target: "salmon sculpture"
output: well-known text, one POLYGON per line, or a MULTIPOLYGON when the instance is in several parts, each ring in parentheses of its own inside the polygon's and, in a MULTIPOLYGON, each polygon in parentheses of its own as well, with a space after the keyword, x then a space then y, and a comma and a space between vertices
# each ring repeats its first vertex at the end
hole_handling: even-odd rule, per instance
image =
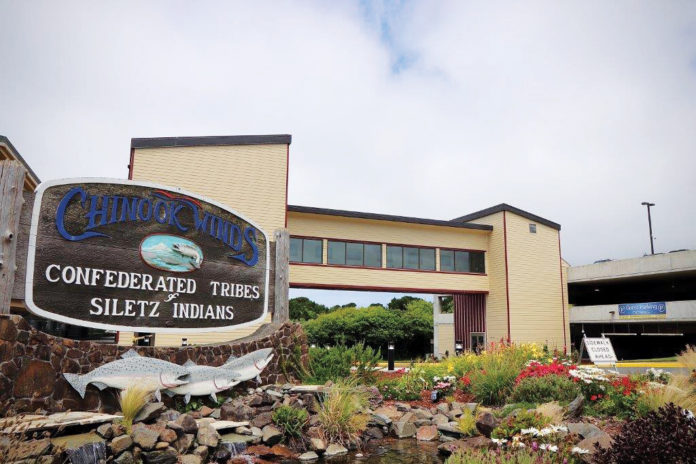
POLYGON ((91 384, 102 390, 108 387, 126 389, 132 385, 137 384, 153 390, 157 399, 161 400, 160 390, 175 387, 189 382, 190 374, 189 368, 156 358, 142 357, 132 349, 122 355, 122 359, 111 362, 101 366, 84 375, 66 373, 62 374, 75 390, 84 398, 87 385, 91 384))

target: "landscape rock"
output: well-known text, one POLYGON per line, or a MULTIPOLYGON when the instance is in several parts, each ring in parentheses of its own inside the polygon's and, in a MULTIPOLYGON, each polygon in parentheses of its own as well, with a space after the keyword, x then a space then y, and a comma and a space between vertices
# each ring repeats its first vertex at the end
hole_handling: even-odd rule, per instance
POLYGON ((207 406, 203 406, 199 411, 202 417, 209 417, 214 411, 215 410, 207 406))
POLYGON ((213 448, 217 447, 219 442, 220 436, 216 430, 209 424, 204 424, 199 427, 197 435, 197 440, 200 445, 208 446, 213 448))
POLYGON ((266 425, 262 430, 263 435, 262 439, 265 444, 269 446, 272 446, 280 442, 283 436, 279 429, 272 425, 266 425))
POLYGON ((449 419, 446 415, 440 414, 438 413, 432 417, 432 420, 433 424, 438 425, 444 425, 449 423, 449 419))
POLYGON ((584 439, 589 438, 604 433, 601 429, 590 423, 580 422, 575 423, 567 423, 568 432, 574 434, 578 435, 584 439))
POLYGON ((379 427, 368 427, 365 432, 365 435, 370 438, 380 440, 384 438, 384 434, 381 428, 379 427))
POLYGON ((571 402, 567 405, 566 410, 566 417, 571 418, 578 418, 582 413, 584 405, 585 400, 584 395, 580 394, 571 402))
POLYGON ((178 461, 178 454, 175 449, 170 447, 166 449, 146 452, 143 453, 143 459, 146 464, 176 464, 178 461))
POLYGON ((139 412, 134 419, 134 423, 141 422, 148 422, 153 421, 158 418, 161 414, 167 410, 164 404, 160 402, 154 403, 149 403, 144 406, 139 412))
POLYGON ((310 438, 310 449, 311 449, 318 452, 323 452, 325 451, 327 446, 325 441, 323 439, 319 438, 310 438))
POLYGON ((133 439, 128 435, 122 435, 115 438, 110 442, 109 447, 113 455, 118 455, 128 449, 133 445, 133 439))
POLYGON ((488 412, 484 412, 479 414, 476 421, 476 427, 479 432, 486 437, 490 438, 492 431, 498 426, 498 421, 492 413, 488 412))
POLYGON ((586 438, 579 442, 576 446, 589 451, 589 454, 585 454, 581 455, 584 462, 592 462, 592 457, 596 450, 596 446, 598 445, 605 449, 610 448, 613 443, 613 439, 607 433, 600 431, 600 433, 591 435, 590 437, 586 438))
POLYGON ((195 439, 195 435, 187 433, 180 436, 174 444, 175 449, 181 454, 185 454, 189 450, 195 439))
POLYGON ((443 455, 448 456, 457 451, 461 450, 483 448, 494 449, 496 446, 490 439, 483 436, 478 436, 469 438, 461 439, 444 443, 438 446, 438 452, 443 455))
POLYGON ((272 446, 270 451, 274 456, 286 459, 292 458, 295 454, 288 447, 284 445, 277 444, 272 446))
POLYGON ((273 418, 273 412, 265 412, 260 414, 253 418, 250 422, 251 425, 262 429, 264 427, 272 423, 273 421, 272 416, 273 418))
POLYGON ((220 417, 222 420, 241 421, 245 421, 253 419, 256 413, 254 409, 244 404, 232 403, 228 403, 221 406, 220 417))
POLYGON ((202 462, 201 458, 198 456, 190 454, 186 455, 184 455, 179 458, 181 464, 201 464, 202 462))
POLYGON ((111 424, 106 423, 101 425, 96 429, 96 433, 107 440, 111 439, 113 436, 113 430, 111 426, 111 424))
POLYGON ((136 462, 134 458, 132 453, 129 451, 125 451, 112 461, 116 464, 136 464, 136 462))
POLYGON ((302 461, 312 461, 320 459, 316 452, 312 451, 311 451, 303 453, 299 456, 299 460, 302 461))
POLYGON ((430 441, 437 440, 439 436, 438 430, 437 426, 432 425, 428 426, 422 426, 417 429, 416 437, 418 441, 430 441))
POLYGON ((333 444, 332 442, 327 448, 324 454, 326 457, 330 457, 335 456, 347 454, 348 450, 344 447, 338 444, 333 444))
POLYGON ((186 434, 195 434, 198 429, 198 425, 193 417, 189 414, 182 414, 176 421, 176 423, 181 426, 182 431, 186 434))
POLYGON ((164 441, 162 442, 172 443, 176 441, 178 437, 176 431, 169 428, 165 428, 160 431, 159 438, 159 440, 164 441))
POLYGON ((443 402, 438 404, 437 404, 436 408, 441 414, 446 415, 450 411, 450 407, 449 403, 443 402))
POLYGON ((436 429, 443 434, 452 437, 457 438, 461 437, 461 433, 459 429, 454 422, 455 425, 447 424, 441 424, 436 426, 436 429))
POLYGON ((209 452, 209 451, 208 447, 201 445, 196 447, 192 453, 193 455, 198 456, 201 460, 203 463, 207 459, 209 452))
POLYGON ((379 415, 385 416, 392 421, 396 421, 400 419, 403 414, 394 406, 381 406, 374 410, 373 415, 379 415))
POLYGON ((38 457, 46 454, 51 450, 52 446, 50 439, 46 438, 35 440, 23 441, 12 445, 9 451, 9 459, 18 461, 38 457))
POLYGON ((399 438, 409 438, 415 436, 417 431, 415 425, 411 422, 404 422, 400 421, 392 423, 392 432, 399 438))
POLYGON ((131 434, 133 442, 145 450, 149 450, 153 448, 157 442, 159 437, 159 431, 149 428, 145 426, 134 426, 131 434))

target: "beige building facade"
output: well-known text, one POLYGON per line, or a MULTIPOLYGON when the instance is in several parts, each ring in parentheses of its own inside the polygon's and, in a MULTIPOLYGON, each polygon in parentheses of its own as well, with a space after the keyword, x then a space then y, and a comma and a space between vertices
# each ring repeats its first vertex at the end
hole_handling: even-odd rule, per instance
MULTIPOLYGON (((290 288, 303 288, 401 292, 453 296, 453 314, 441 314, 439 300, 435 298, 435 330, 433 342, 435 356, 454 352, 456 343, 470 349, 491 341, 536 342, 563 349, 569 345, 568 310, 560 245, 560 225, 507 204, 503 204, 451 220, 438 220, 289 205, 287 195, 291 138, 288 134, 259 136, 179 137, 132 139, 128 178, 181 188, 217 201, 255 222, 272 238, 275 230, 287 228, 291 237, 290 252, 290 288)), ((254 331, 256 326, 223 333, 192 334, 186 337, 188 344, 212 343, 242 337, 254 331)), ((184 337, 160 334, 155 337, 156 345, 180 345, 184 337)), ((120 333, 119 343, 132 344, 134 333, 120 333)))

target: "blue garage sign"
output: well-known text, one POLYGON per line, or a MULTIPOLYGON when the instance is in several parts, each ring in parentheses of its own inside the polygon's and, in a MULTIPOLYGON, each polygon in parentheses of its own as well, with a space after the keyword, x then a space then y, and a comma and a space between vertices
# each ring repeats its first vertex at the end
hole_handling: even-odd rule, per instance
POLYGON ((650 302, 648 303, 619 304, 619 318, 662 318, 666 317, 666 302, 650 302))

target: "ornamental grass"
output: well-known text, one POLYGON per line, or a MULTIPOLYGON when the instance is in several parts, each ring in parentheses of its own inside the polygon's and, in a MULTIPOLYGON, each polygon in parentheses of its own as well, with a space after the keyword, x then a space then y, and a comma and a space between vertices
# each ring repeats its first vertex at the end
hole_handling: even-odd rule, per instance
POLYGON ((135 384, 130 386, 126 389, 121 391, 119 395, 119 401, 121 412, 123 416, 122 423, 129 433, 131 432, 133 421, 139 412, 145 405, 148 401, 151 394, 151 390, 144 386, 135 384))
POLYGON ((644 415, 651 411, 655 411, 664 406, 671 403, 684 409, 696 412, 696 388, 690 378, 684 375, 672 375, 667 385, 652 382, 646 386, 644 394, 639 397, 637 408, 640 415, 644 415))
POLYGON ((368 405, 369 400, 368 393, 363 389, 357 387, 355 381, 349 381, 342 384, 337 383, 329 387, 323 395, 323 400, 320 404, 318 416, 319 423, 323 437, 328 443, 337 443, 345 446, 351 443, 358 444, 360 435, 367 427, 369 416, 364 413, 368 405))

